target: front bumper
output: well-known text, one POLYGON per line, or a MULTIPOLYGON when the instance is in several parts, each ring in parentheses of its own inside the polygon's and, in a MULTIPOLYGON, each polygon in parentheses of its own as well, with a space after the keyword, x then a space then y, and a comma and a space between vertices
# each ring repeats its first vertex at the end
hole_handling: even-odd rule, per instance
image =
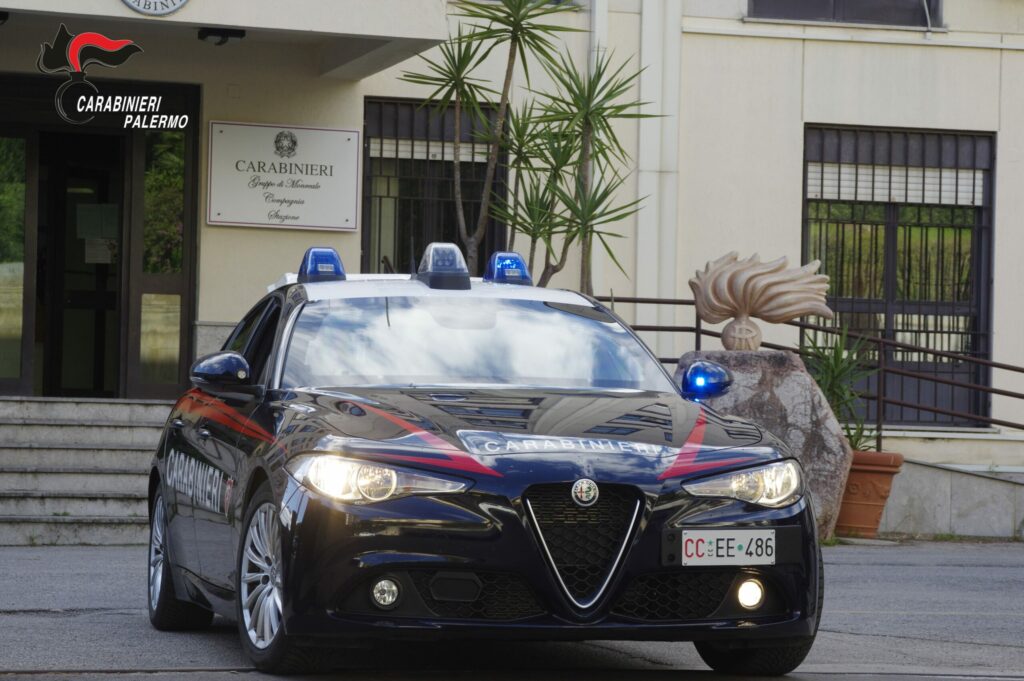
POLYGON ((575 606, 559 584, 520 501, 480 492, 433 498, 408 497, 370 506, 347 506, 322 497, 290 480, 282 508, 284 554, 282 598, 285 632, 314 643, 367 639, 502 638, 524 640, 682 640, 791 638, 814 635, 818 616, 819 553, 812 510, 806 498, 785 509, 759 509, 737 502, 680 497, 668 500, 647 496, 639 519, 616 571, 601 598, 586 610, 575 606), (775 566, 693 568, 667 564, 664 548, 666 533, 681 528, 729 527, 776 528, 780 549, 775 566), (766 586, 765 604, 755 612, 744 611, 735 601, 735 589, 744 577, 755 577, 766 586), (385 575, 400 584, 401 600, 392 610, 379 609, 370 599, 371 584, 385 575))

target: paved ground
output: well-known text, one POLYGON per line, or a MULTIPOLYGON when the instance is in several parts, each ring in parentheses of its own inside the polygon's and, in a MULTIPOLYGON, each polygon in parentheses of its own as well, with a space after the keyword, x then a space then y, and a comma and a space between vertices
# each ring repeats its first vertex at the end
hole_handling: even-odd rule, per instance
MULTIPOLYGON (((973 678, 1024 678, 1024 544, 917 543, 883 547, 844 546, 825 549, 827 588, 822 629, 812 654, 791 679, 973 678)), ((163 681, 182 677, 181 670, 192 670, 188 678, 204 679, 259 678, 242 660, 233 624, 218 620, 212 630, 199 634, 165 634, 150 629, 145 609, 144 547, 0 548, 0 681, 10 678, 53 679, 71 678, 163 681)), ((583 644, 495 644, 411 646, 348 654, 341 676, 347 679, 536 679, 567 680, 640 679, 644 681, 713 679, 689 644, 595 642, 583 644)))

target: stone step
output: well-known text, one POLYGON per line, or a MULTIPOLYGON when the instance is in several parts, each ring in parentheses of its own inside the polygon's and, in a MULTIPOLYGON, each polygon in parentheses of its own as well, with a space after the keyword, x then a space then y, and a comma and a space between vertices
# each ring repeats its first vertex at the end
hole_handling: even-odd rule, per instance
POLYGON ((163 423, 153 422, 125 423, 121 422, 23 418, 25 419, 0 418, 0 446, 7 447, 28 444, 58 448, 68 444, 89 445, 100 447, 110 445, 156 448, 162 431, 163 423))
POLYGON ((75 398, 0 397, 0 419, 41 419, 74 420, 86 423, 92 421, 131 423, 164 423, 173 404, 169 401, 159 400, 122 400, 75 398))
POLYGON ((5 466, 0 468, 0 491, 67 492, 128 492, 132 493, 145 492, 148 488, 148 477, 146 473, 135 470, 121 470, 113 469, 100 471, 70 467, 52 468, 36 468, 5 466))
POLYGON ((102 470, 116 469, 148 472, 156 448, 140 448, 129 445, 123 446, 85 446, 74 444, 69 444, 58 447, 27 445, 8 447, 0 446, 0 467, 7 466, 21 468, 60 468, 69 466, 79 469, 102 470))
POLYGON ((0 515, 0 546, 69 545, 99 545, 144 544, 148 543, 148 517, 118 518, 91 516, 49 517, 0 515))
POLYGON ((128 519, 147 516, 147 497, 144 491, 127 493, 97 492, 74 493, 69 492, 9 491, 0 491, 0 516, 65 517, 102 517, 128 519))

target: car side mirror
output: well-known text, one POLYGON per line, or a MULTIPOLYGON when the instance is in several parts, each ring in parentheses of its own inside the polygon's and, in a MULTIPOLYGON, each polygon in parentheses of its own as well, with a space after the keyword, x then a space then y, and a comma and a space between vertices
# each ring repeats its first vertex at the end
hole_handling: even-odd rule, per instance
POLYGON ((682 395, 690 399, 704 399, 723 395, 728 391, 733 382, 733 376, 730 370, 715 362, 704 360, 695 360, 689 364, 678 368, 676 374, 676 378, 682 395))
POLYGON ((214 353, 200 358, 192 365, 190 373, 190 380, 196 387, 215 395, 248 395, 254 393, 253 379, 248 361, 240 353, 227 351, 214 353))

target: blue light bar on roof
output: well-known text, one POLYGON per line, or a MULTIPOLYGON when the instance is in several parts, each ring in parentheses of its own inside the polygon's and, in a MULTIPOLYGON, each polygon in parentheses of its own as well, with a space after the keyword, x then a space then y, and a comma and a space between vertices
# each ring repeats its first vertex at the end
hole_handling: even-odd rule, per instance
POLYGON ((463 254, 456 244, 444 242, 435 242, 428 245, 425 251, 418 270, 417 278, 432 288, 437 289, 466 290, 470 288, 470 277, 463 254))
POLYGON ((340 256, 333 248, 321 247, 311 247, 306 252, 299 267, 298 276, 298 283, 310 283, 328 281, 344 281, 346 276, 340 256))
POLYGON ((518 252, 495 252, 488 261, 483 279, 497 283, 528 285, 534 285, 531 276, 523 257, 518 252))

